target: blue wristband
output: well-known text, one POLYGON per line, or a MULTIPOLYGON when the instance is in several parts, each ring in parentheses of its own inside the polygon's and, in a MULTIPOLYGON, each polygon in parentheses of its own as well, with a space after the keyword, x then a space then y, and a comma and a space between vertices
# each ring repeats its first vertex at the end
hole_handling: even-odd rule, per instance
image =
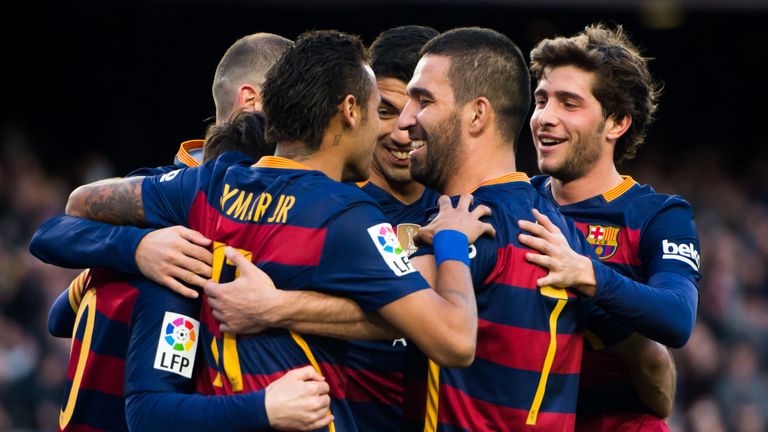
POLYGON ((446 260, 454 260, 462 262, 468 266, 470 265, 469 256, 469 247, 468 238, 464 233, 454 230, 441 230, 433 238, 433 248, 437 267, 446 260))

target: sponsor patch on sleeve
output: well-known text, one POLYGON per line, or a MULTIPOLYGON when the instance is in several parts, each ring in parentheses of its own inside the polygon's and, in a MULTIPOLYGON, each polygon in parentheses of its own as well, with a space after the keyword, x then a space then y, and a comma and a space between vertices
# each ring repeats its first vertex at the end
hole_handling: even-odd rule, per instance
POLYGON ((155 369, 171 372, 188 378, 192 376, 199 333, 199 321, 184 315, 166 311, 161 328, 154 364, 155 369))
POLYGON ((368 228, 367 230, 374 244, 384 260, 391 270, 398 276, 402 276, 415 271, 411 263, 408 258, 408 253, 401 245, 392 227, 389 223, 381 223, 368 228))

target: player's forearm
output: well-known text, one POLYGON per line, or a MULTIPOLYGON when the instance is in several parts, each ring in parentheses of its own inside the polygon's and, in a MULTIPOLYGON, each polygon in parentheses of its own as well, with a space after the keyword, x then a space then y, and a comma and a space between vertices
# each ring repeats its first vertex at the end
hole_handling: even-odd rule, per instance
POLYGON ((145 177, 132 177, 128 178, 116 178, 103 180, 81 186, 76 189, 70 194, 65 211, 67 215, 82 217, 116 225, 131 225, 144 226, 146 222, 142 200, 142 183, 145 177))
POLYGON ((117 226, 78 217, 61 215, 51 218, 43 223, 32 238, 29 248, 31 253, 43 262, 69 268, 102 267, 129 274, 140 274, 134 257, 137 246, 143 237, 152 230, 130 226, 117 226))
POLYGON ((458 363, 462 366, 468 366, 473 362, 476 350, 477 328, 478 322, 476 301, 469 268, 465 263, 453 260, 444 262, 438 266, 434 289, 446 303, 438 314, 443 323, 443 327, 449 340, 455 347, 458 363))
POLYGON ((317 335, 322 336, 346 340, 390 340, 402 337, 396 329, 386 322, 381 319, 375 314, 371 314, 367 320, 355 322, 326 323, 312 322, 295 322, 288 326, 289 329, 300 333, 317 335))
POLYGON ((329 295, 313 291, 293 291, 281 290, 279 296, 274 297, 274 306, 263 316, 269 326, 288 328, 299 331, 295 326, 305 326, 316 324, 320 327, 326 325, 330 327, 336 325, 357 325, 368 322, 368 316, 353 300, 329 295))
POLYGON ((152 392, 137 393, 126 397, 126 415, 130 430, 146 432, 165 432, 170 430, 201 431, 221 430, 226 431, 249 431, 269 428, 269 421, 264 402, 264 391, 228 396, 205 396, 194 394, 162 393, 152 392))
POLYGON ((684 276, 673 273, 660 273, 652 276, 646 285, 619 274, 601 263, 595 262, 595 271, 598 289, 595 299, 597 304, 611 314, 621 319, 636 331, 651 339, 671 347, 678 348, 684 346, 690 336, 695 323, 698 300, 698 292, 695 284, 684 276))
POLYGON ((673 359, 667 348, 638 334, 634 334, 625 341, 613 348, 622 358, 627 368, 630 378, 637 393, 640 398, 652 412, 662 418, 667 418, 672 414, 676 385, 676 373, 673 359))

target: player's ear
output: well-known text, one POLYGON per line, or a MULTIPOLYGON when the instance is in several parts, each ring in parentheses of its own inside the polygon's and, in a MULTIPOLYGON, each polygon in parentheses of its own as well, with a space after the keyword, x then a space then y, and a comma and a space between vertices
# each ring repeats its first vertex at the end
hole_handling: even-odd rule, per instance
POLYGON ((361 114, 360 107, 354 95, 348 94, 342 101, 339 106, 339 109, 342 123, 344 127, 353 128, 359 123, 361 114))
POLYGON ((468 111, 467 114, 470 120, 468 131, 471 135, 478 135, 484 131, 489 125, 492 117, 491 110, 492 112, 490 101, 485 97, 478 97, 471 101, 466 106, 468 111))
POLYGON ((611 141, 616 141, 628 130, 632 123, 632 119, 630 115, 626 115, 617 121, 614 115, 610 117, 606 120, 605 128, 606 138, 611 141))
POLYGON ((261 91, 256 87, 249 84, 243 84, 238 89, 237 98, 238 108, 248 111, 261 111, 261 91))

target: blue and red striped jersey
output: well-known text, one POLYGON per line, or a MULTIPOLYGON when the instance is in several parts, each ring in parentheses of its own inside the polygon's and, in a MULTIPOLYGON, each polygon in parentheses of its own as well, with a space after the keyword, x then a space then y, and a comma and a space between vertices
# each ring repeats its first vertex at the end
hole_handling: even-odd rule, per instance
MULTIPOLYGON (((133 327, 134 304, 143 290, 149 290, 156 285, 140 277, 102 270, 85 269, 53 304, 49 314, 49 331, 56 337, 72 337, 65 390, 58 427, 58 431, 119 431, 128 430, 125 413, 124 378, 125 360, 133 327)), ((106 247, 103 243, 113 241, 115 248, 125 248, 128 244, 121 238, 105 230, 113 228, 102 225, 85 235, 75 230, 62 216, 36 235, 35 241, 53 244, 54 249, 75 259, 82 259, 90 254, 82 252, 82 246, 93 250, 106 247), (76 233, 74 240, 67 236, 76 233)), ((194 317, 199 316, 199 306, 189 308, 188 303, 163 287, 164 293, 152 294, 154 302, 174 310, 190 313, 194 317)), ((198 152, 202 147, 202 141, 195 140, 182 143, 176 157, 176 168, 198 164, 190 152, 198 152)), ((144 168, 133 172, 128 176, 157 174, 170 171, 170 167, 144 168)), ((147 230, 136 230, 131 235, 139 238, 131 243, 136 244, 147 230)), ((114 254, 101 254, 115 258, 114 254)), ((86 225, 92 221, 81 220, 86 225)))
MULTIPOLYGON (((297 162, 278 157, 264 157, 256 165, 233 163, 226 154, 200 167, 180 170, 144 180, 142 190, 147 223, 156 226, 185 225, 214 240, 214 279, 226 280, 234 276, 234 267, 223 257, 224 246, 236 247, 269 275, 277 286, 286 290, 309 289, 354 299, 365 311, 374 311, 391 302, 429 286, 419 273, 414 270, 391 227, 377 204, 356 186, 337 182, 323 174, 297 162)), ((234 335, 221 333, 204 296, 201 323, 202 348, 208 368, 197 388, 201 391, 216 394, 235 394, 262 389, 291 369, 312 363, 326 377, 331 389, 331 409, 337 430, 357 430, 347 403, 346 342, 317 336, 303 336, 281 329, 271 329, 255 335, 234 335)))
MULTIPOLYGON (((651 186, 640 184, 626 175, 622 183, 602 194, 574 204, 559 206, 561 213, 572 219, 583 234, 602 264, 633 281, 646 285, 674 274, 688 281, 689 291, 698 285, 700 257, 698 236, 690 204, 678 196, 657 193, 651 186)), ((608 353, 586 350, 584 359, 579 397, 579 410, 578 423, 591 424, 581 429, 586 431, 594 425, 589 418, 609 418, 612 413, 619 416, 629 413, 646 413, 652 416, 648 408, 642 403, 634 390, 626 369, 620 359, 608 353)), ((664 326, 690 328, 695 320, 695 304, 697 300, 695 291, 683 297, 687 313, 666 313, 659 302, 645 301, 655 309, 646 313, 618 310, 608 311, 616 316, 638 316, 629 324, 636 324, 642 331, 642 325, 655 313, 665 315, 665 319, 687 321, 664 326)), ((535 176, 531 182, 550 202, 555 203, 547 176, 535 176)), ((645 426, 657 429, 665 422, 657 418, 655 424, 644 418, 645 426)))
MULTIPOLYGON (((170 313, 182 316, 196 317, 199 313, 199 303, 177 296, 167 289, 142 278, 133 278, 101 269, 91 270, 84 275, 88 289, 82 291, 73 283, 71 300, 78 303, 78 310, 73 333, 64 399, 60 414, 58 431, 128 431, 125 413, 124 373, 130 337, 136 329, 136 313, 170 313), (142 311, 134 307, 137 302, 145 305, 142 311), (149 311, 150 307, 158 311, 149 311)), ((169 380, 175 385, 192 390, 193 381, 174 374, 168 377, 161 372, 155 375, 158 379, 169 380)), ((154 343, 157 343, 158 332, 153 332, 154 343)))
MULTIPOLYGON (((391 341, 350 341, 347 361, 348 383, 346 397, 359 430, 364 431, 394 431, 400 428, 402 412, 403 373, 407 341, 402 339, 391 341)), ((409 255, 417 249, 412 238, 425 223, 427 209, 436 205, 440 194, 430 189, 425 189, 421 198, 407 205, 371 182, 367 182, 360 188, 377 202, 387 219, 392 225, 402 247, 406 249, 409 255)))
MULTIPOLYGON (((536 208, 549 217, 564 233, 574 250, 586 252, 588 247, 574 227, 542 196, 530 184, 526 174, 516 172, 482 184, 473 193, 475 205, 489 206, 493 214, 486 219, 496 230, 495 238, 481 237, 470 249, 470 266, 477 300, 479 320, 476 359, 468 368, 441 368, 427 359, 414 347, 408 347, 406 367, 404 417, 405 431, 520 431, 527 430, 570 431, 574 428, 578 384, 587 309, 582 299, 567 290, 537 287, 537 279, 546 275, 543 269, 526 261, 525 253, 531 251, 518 242, 518 219, 535 220, 531 209, 536 208)), ((432 252, 426 248, 416 254, 432 252)))

